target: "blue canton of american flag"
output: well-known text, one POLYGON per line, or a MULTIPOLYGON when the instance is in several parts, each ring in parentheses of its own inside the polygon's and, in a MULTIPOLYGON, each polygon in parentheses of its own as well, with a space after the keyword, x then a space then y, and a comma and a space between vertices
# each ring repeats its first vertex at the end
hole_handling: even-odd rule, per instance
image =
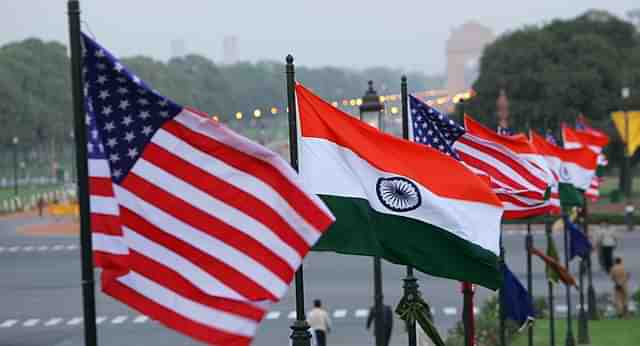
POLYGON ((501 125, 498 125, 496 131, 499 134, 503 136, 511 136, 515 135, 515 131, 510 128, 499 126, 501 125))
POLYGON ((149 87, 138 77, 129 71, 108 52, 97 45, 93 40, 84 36, 84 73, 88 132, 88 150, 89 158, 98 159, 107 159, 110 163, 113 182, 119 183, 123 180, 155 132, 168 120, 180 113, 181 107, 160 95, 149 87))
POLYGON ((465 128, 450 119, 445 115, 420 100, 413 95, 409 95, 409 101, 411 113, 411 121, 413 138, 414 142, 424 144, 438 150, 459 160, 459 156, 453 148, 454 142, 465 133, 465 128))

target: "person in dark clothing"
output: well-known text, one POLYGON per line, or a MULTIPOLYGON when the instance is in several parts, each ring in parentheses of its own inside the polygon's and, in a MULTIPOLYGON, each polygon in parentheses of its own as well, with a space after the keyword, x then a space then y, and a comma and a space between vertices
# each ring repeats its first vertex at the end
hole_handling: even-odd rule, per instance
MULTIPOLYGON (((392 333, 393 325, 393 311, 389 305, 383 304, 382 310, 383 343, 385 345, 389 345, 392 333)), ((375 315, 375 307, 372 307, 369 312, 367 321, 366 326, 367 329, 370 329, 371 325, 374 324, 374 328, 375 329, 375 323, 374 323, 375 315)), ((375 330, 374 331, 375 336, 375 330)))
POLYGON ((39 197, 37 203, 39 217, 42 217, 43 215, 43 211, 45 204, 45 202, 43 198, 41 197, 39 197))

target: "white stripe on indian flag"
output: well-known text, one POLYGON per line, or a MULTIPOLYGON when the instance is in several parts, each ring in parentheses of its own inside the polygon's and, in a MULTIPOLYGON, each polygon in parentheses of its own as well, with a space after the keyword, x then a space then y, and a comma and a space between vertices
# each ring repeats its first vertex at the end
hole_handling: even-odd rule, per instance
POLYGON ((414 219, 437 226, 498 255, 499 251, 499 226, 503 208, 483 203, 467 201, 442 197, 433 193, 423 186, 412 180, 419 188, 422 200, 422 204, 419 208, 405 212, 396 212, 387 208, 380 202, 376 193, 376 185, 379 178, 386 177, 393 177, 399 175, 380 170, 348 149, 328 140, 317 138, 301 137, 300 142, 300 175, 305 178, 305 183, 315 194, 367 199, 373 209, 381 213, 392 214, 414 219))

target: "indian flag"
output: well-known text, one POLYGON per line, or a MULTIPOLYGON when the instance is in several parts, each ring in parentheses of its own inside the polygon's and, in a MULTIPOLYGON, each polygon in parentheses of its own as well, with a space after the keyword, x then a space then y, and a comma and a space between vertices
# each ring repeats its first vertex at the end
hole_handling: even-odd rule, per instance
POLYGON ((564 149, 548 142, 541 136, 532 131, 531 134, 531 141, 539 153, 547 162, 558 182, 558 189, 560 193, 560 201, 563 206, 581 205, 583 201, 581 197, 583 191, 586 191, 590 186, 595 174, 597 166, 598 155, 587 147, 583 147, 570 149, 564 149))
POLYGON ((321 197, 336 217, 336 222, 322 237, 314 249, 356 255, 379 256, 393 263, 413 266, 423 272, 436 276, 471 282, 493 289, 500 287, 501 277, 498 266, 500 222, 503 211, 501 203, 485 182, 457 161, 436 150, 383 133, 332 106, 301 85, 296 85, 299 122, 299 173, 310 189, 321 197))

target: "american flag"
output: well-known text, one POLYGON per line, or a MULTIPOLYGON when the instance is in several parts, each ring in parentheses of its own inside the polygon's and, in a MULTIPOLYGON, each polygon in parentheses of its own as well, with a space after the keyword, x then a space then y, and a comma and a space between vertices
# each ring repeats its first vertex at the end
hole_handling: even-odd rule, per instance
POLYGON ((548 184, 543 177, 547 174, 534 165, 500 144, 470 133, 466 129, 437 110, 424 103, 410 94, 409 101, 411 120, 410 133, 414 141, 425 144, 457 158, 476 174, 488 178, 491 188, 501 200, 505 209, 504 218, 509 219, 521 218, 545 213, 549 207, 546 201, 546 195, 548 184))
POLYGON ((453 147, 454 142, 465 133, 465 128, 458 124, 437 110, 424 103, 414 96, 409 94, 409 99, 412 119, 411 123, 410 132, 411 138, 417 143, 421 143, 438 150, 459 160, 460 159, 453 147))
POLYGON ((89 161, 90 209, 94 255, 97 265, 102 267, 102 288, 104 292, 171 328, 209 344, 220 345, 248 345, 270 304, 283 296, 302 260, 310 248, 333 221, 333 216, 317 197, 306 192, 294 170, 274 153, 240 136, 196 111, 183 107, 160 95, 93 40, 83 35, 83 69, 89 161))

